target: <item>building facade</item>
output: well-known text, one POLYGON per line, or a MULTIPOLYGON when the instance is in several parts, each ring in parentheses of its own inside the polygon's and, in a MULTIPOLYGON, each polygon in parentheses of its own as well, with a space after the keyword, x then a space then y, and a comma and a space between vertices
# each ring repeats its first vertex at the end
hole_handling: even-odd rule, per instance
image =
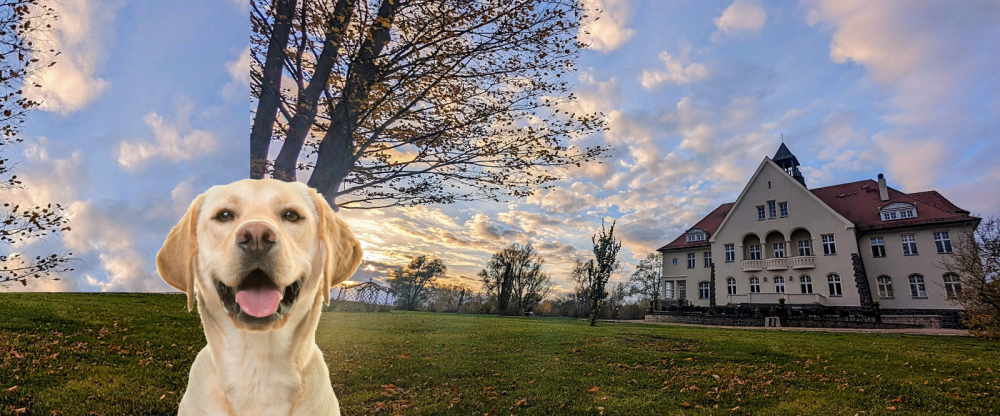
POLYGON ((888 187, 885 178, 847 183, 809 190, 799 170, 797 159, 783 143, 774 158, 765 157, 735 202, 721 205, 676 239, 658 250, 663 254, 661 296, 663 305, 683 303, 704 306, 751 304, 777 304, 781 298, 790 305, 818 305, 843 308, 870 307, 876 300, 883 313, 918 313, 953 312, 961 308, 948 299, 960 290, 956 278, 942 269, 942 257, 952 255, 951 239, 977 227, 979 220, 934 191, 907 194, 888 187))

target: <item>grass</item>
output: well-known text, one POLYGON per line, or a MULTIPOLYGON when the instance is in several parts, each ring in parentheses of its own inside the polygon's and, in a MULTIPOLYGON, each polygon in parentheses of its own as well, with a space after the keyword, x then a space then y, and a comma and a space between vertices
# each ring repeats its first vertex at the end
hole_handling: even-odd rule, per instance
MULTIPOLYGON (((784 332, 630 324, 604 324, 596 328, 573 319, 403 313, 330 312, 323 315, 316 338, 325 355, 344 414, 631 414, 856 414, 1000 414, 1000 345, 971 338, 810 332, 784 332)), ((0 296, 0 414, 23 413, 41 415, 173 415, 186 385, 189 366, 205 341, 197 314, 185 312, 183 296, 138 294, 8 294, 0 296)))

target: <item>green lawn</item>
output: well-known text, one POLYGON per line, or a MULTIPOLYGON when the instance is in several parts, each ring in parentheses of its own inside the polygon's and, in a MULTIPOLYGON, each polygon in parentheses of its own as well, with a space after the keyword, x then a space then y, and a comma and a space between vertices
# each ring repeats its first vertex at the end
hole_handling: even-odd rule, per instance
MULTIPOLYGON (((715 329, 633 324, 604 324, 594 329, 576 320, 552 318, 505 318, 486 316, 394 312, 390 314, 334 312, 324 314, 316 338, 329 363, 332 380, 345 414, 601 414, 869 414, 1000 414, 1000 349, 996 344, 963 337, 950 337, 715 329)), ((185 312, 183 296, 123 294, 0 294, 0 414, 12 414, 23 407, 28 415, 175 414, 192 360, 204 343, 197 314, 185 312)))

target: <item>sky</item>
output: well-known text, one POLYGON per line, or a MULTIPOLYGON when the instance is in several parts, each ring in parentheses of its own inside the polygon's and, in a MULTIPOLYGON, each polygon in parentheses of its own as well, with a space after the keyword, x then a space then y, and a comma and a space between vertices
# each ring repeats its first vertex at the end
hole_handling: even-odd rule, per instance
MULTIPOLYGON (((367 251, 355 281, 384 280, 387 272, 422 254, 440 257, 450 269, 443 282, 476 286, 475 276, 492 254, 513 242, 532 243, 541 253, 560 293, 572 287, 566 279, 572 260, 590 255, 591 237, 603 222, 615 221, 626 269, 612 280, 623 281, 636 261, 672 240, 721 203, 734 201, 761 160, 774 154, 782 139, 798 158, 808 185, 813 188, 886 175, 889 185, 907 193, 935 189, 961 207, 983 216, 1000 215, 1000 62, 1000 3, 993 1, 948 2, 909 0, 871 2, 843 0, 731 1, 586 0, 603 12, 577 38, 587 43, 574 74, 575 110, 604 113, 609 130, 573 141, 578 145, 606 144, 614 149, 604 161, 562 171, 564 178, 532 196, 499 202, 474 202, 376 210, 341 210, 367 251)), ((28 251, 71 251, 79 259, 60 281, 39 281, 7 290, 64 291, 171 291, 156 275, 154 257, 164 238, 195 196, 212 186, 248 176, 249 90, 249 21, 247 0, 150 2, 138 1, 59 0, 63 29, 53 41, 64 53, 37 93, 46 103, 27 123, 18 168, 28 187, 14 196, 25 202, 61 202, 71 216, 72 232, 15 249, 28 251)))

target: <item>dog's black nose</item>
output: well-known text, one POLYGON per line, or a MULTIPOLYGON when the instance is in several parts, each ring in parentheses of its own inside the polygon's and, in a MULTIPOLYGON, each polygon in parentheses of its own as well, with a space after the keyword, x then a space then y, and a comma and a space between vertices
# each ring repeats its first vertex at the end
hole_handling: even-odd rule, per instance
POLYGON ((256 255, 265 254, 269 252, 277 241, 277 234, 275 230, 265 223, 259 222, 253 222, 244 225, 236 232, 236 243, 245 252, 256 255))

